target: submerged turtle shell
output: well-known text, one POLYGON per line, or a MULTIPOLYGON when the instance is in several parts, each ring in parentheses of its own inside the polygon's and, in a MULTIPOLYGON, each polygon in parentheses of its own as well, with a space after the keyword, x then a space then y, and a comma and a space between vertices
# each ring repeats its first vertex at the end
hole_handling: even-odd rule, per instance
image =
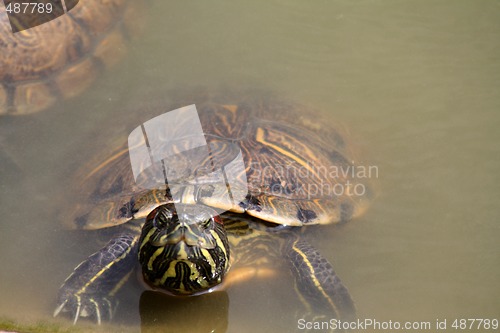
MULTIPOLYGON (((269 97, 256 97, 240 98, 217 96, 187 99, 183 104, 162 108, 162 110, 172 110, 183 105, 196 104, 202 127, 208 144, 219 148, 223 156, 228 147, 240 147, 246 171, 240 178, 248 185, 248 194, 238 205, 228 206, 216 188, 210 186, 198 188, 196 202, 213 207, 240 213, 244 212, 266 221, 287 225, 324 224, 348 220, 364 211, 372 194, 366 178, 357 178, 352 172, 356 164, 352 151, 344 135, 327 116, 297 103, 269 97)), ((91 168, 80 174, 79 196, 76 200, 77 210, 69 221, 72 228, 95 229, 120 224, 134 218, 142 217, 167 200, 165 188, 161 186, 145 195, 140 185, 134 182, 125 137, 123 145, 103 159, 92 162, 91 168)))
POLYGON ((103 68, 114 64, 123 57, 125 50, 125 41, 135 29, 132 25, 136 23, 137 9, 143 1, 119 0, 83 0, 64 15, 46 23, 17 33, 12 33, 6 11, 0 12, 0 114, 18 115, 38 112, 50 106, 58 99, 72 97, 79 94, 88 87, 103 68), (139 6, 131 5, 139 2, 139 6))

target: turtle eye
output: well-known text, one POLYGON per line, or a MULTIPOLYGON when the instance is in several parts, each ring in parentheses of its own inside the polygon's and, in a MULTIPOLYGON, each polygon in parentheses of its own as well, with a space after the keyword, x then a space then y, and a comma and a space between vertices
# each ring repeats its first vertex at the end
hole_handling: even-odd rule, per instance
POLYGON ((161 229, 165 228, 166 224, 166 221, 161 216, 156 216, 153 221, 154 228, 161 229))
POLYGON ((211 218, 206 218, 208 219, 204 219, 201 223, 202 228, 206 229, 210 227, 211 223, 211 218))
POLYGON ((153 220, 153 224, 155 228, 160 229, 164 229, 167 225, 167 223, 171 220, 172 216, 172 215, 169 211, 164 209, 160 209, 155 216, 153 220))

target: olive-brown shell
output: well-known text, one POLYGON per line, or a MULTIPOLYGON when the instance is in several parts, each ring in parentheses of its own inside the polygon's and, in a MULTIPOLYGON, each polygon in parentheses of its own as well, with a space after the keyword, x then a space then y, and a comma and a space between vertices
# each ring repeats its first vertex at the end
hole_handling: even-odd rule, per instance
POLYGON ((6 11, 0 11, 0 114, 19 115, 37 112, 50 107, 56 100, 72 97, 79 94, 91 84, 102 68, 112 65, 123 57, 125 50, 125 43, 135 23, 131 4, 135 2, 139 3, 143 1, 119 0, 86 0, 80 2, 72 9, 65 14, 53 20, 35 27, 15 33, 11 29, 6 11))
MULTIPOLYGON (((208 99, 197 96, 177 105, 163 106, 159 113, 189 104, 196 104, 203 131, 213 154, 233 154, 232 150, 236 145, 241 151, 245 168, 238 177, 248 190, 248 195, 239 202, 227 203, 226 185, 208 184, 196 185, 194 202, 219 209, 248 214, 266 221, 287 225, 324 224, 348 220, 364 211, 372 194, 368 179, 356 175, 351 172, 358 165, 343 132, 325 115, 296 103, 269 97, 212 97, 208 99)), ((138 183, 134 183, 125 136, 120 147, 100 160, 93 161, 79 177, 81 182, 77 188, 78 195, 75 199, 76 212, 69 222, 73 228, 96 229, 120 224, 144 216, 155 207, 169 200, 164 186, 146 190, 138 183)), ((174 160, 167 167, 172 169, 181 168, 183 164, 174 160)), ((192 184, 190 179, 180 183, 192 184)), ((208 169, 202 163, 200 169, 208 169)))

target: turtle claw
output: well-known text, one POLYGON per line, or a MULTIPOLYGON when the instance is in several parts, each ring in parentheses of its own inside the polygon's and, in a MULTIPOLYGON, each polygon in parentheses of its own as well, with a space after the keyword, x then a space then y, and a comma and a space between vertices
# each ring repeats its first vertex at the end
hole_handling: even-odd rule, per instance
POLYGON ((100 325, 102 321, 110 321, 114 315, 114 311, 118 303, 114 296, 127 280, 133 271, 136 260, 137 251, 135 247, 138 236, 127 234, 123 234, 116 237, 100 250, 90 256, 76 267, 60 287, 57 306, 54 312, 54 317, 64 312, 72 318, 74 325, 81 318, 90 318, 100 325))
POLYGON ((77 306, 77 307, 75 315, 73 322, 73 325, 76 325, 76 323, 79 317, 81 308, 81 304, 79 303, 77 306))
POLYGON ((68 313, 73 319, 73 325, 75 325, 80 318, 87 318, 95 320, 99 326, 103 320, 107 321, 112 319, 114 313, 113 309, 117 306, 107 298, 96 298, 89 295, 73 295, 61 301, 56 308, 53 315, 55 317, 62 313, 68 313))
POLYGON ((66 300, 64 301, 56 307, 55 312, 54 310, 53 317, 59 316, 58 315, 62 310, 66 304, 68 300, 66 300))

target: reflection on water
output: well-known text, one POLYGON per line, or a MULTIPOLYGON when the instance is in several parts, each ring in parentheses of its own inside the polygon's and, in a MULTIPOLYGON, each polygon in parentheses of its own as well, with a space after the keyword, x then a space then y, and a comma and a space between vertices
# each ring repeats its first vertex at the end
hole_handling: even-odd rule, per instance
MULTIPOLYGON (((127 58, 117 69, 109 71, 82 96, 60 104, 46 112, 23 118, 0 118, 1 171, 0 186, 1 217, 0 236, 0 316, 26 322, 50 319, 59 285, 75 265, 100 246, 93 234, 76 235, 61 228, 58 219, 67 192, 69 176, 87 159, 115 145, 108 139, 131 132, 126 116, 144 111, 144 102, 161 98, 167 91, 198 86, 262 86, 330 113, 352 131, 351 138, 369 164, 379 166, 379 196, 365 215, 343 226, 311 228, 305 235, 333 264, 355 300, 361 317, 398 321, 434 321, 444 318, 493 318, 500 313, 498 222, 499 143, 500 71, 500 6, 495 2, 434 2, 406 1, 389 3, 340 1, 319 3, 293 2, 157 2, 152 3, 145 39, 135 42, 127 58)), ((267 283, 249 283, 228 290, 228 332, 261 331, 289 331, 296 327, 294 310, 282 305, 293 296, 290 285, 271 280, 267 283)), ((132 309, 123 304, 122 316, 140 319, 138 307, 132 309)), ((137 321, 130 329, 140 330, 137 321)))
POLYGON ((208 327, 215 332, 226 332, 228 325, 228 319, 229 299, 227 293, 225 291, 202 295, 198 297, 186 297, 188 298, 170 297, 152 292, 146 292, 142 295, 140 304, 141 322, 141 332, 162 332, 166 331, 185 332, 207 332, 208 327))

